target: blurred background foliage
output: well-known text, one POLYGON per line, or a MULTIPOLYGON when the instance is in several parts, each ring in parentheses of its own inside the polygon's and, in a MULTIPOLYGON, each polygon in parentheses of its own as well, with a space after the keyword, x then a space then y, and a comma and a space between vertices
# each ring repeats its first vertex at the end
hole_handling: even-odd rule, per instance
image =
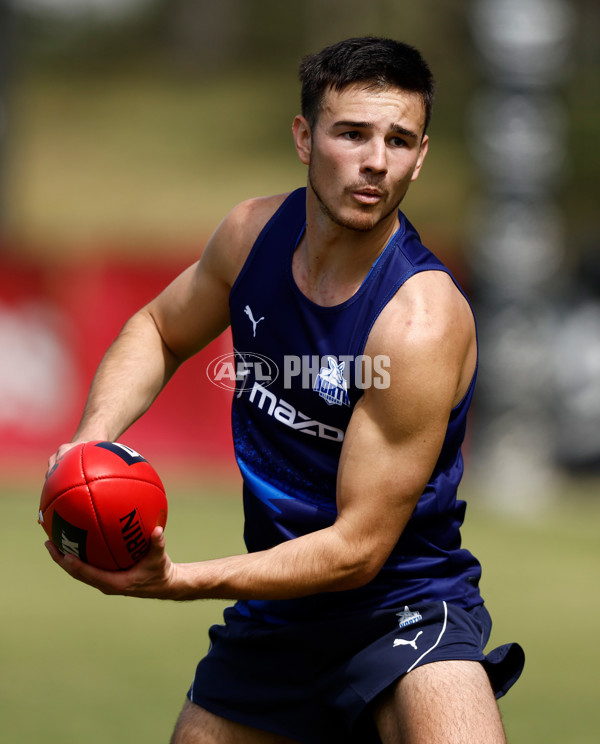
MULTIPOLYGON (((480 187, 472 165, 464 122, 472 94, 483 83, 469 28, 469 2, 462 0, 403 2, 388 0, 305 0, 302 4, 275 0, 0 0, 1 79, 4 90, 1 230, 23 252, 84 253, 105 250, 118 241, 121 250, 163 251, 165 246, 201 243, 228 209, 242 198, 292 189, 306 178, 291 144, 290 124, 298 108, 297 62, 302 55, 346 36, 372 34, 393 36, 418 46, 429 60, 439 84, 432 130, 432 149, 421 181, 408 196, 405 209, 431 245, 440 253, 462 251, 464 222, 470 197, 480 187)), ((598 239, 599 223, 594 191, 600 168, 595 136, 598 130, 600 73, 599 8, 596 0, 571 0, 577 14, 572 56, 561 93, 568 107, 568 166, 559 191, 569 222, 571 259, 576 262, 598 239)))

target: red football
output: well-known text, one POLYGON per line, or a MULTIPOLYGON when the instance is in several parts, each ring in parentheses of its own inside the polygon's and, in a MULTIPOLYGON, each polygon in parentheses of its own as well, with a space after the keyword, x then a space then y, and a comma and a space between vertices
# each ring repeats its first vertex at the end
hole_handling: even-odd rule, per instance
POLYGON ((95 566, 111 570, 128 569, 148 552, 150 535, 157 525, 165 526, 167 518, 167 501, 163 484, 153 467, 139 454, 126 445, 104 441, 94 441, 77 445, 66 452, 58 461, 47 477, 42 491, 39 513, 39 522, 58 549, 64 554, 70 553, 95 566))

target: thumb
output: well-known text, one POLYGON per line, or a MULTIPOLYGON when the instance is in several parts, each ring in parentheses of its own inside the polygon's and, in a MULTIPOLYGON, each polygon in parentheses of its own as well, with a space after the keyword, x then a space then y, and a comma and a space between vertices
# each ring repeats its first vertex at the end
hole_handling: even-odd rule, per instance
POLYGON ((164 528, 161 526, 156 526, 153 530, 150 536, 150 545, 149 554, 154 554, 152 555, 157 556, 165 552, 166 541, 164 534, 164 528))

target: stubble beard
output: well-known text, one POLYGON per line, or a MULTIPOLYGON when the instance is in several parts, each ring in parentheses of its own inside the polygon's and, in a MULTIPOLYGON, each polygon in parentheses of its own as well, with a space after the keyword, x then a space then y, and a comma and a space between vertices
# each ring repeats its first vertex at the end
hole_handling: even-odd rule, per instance
POLYGON ((391 215, 397 211, 404 197, 404 193, 397 202, 391 206, 387 212, 374 221, 370 220, 366 222, 360 219, 356 219, 344 218, 329 208, 315 186, 310 167, 309 166, 308 178, 309 184, 317 200, 321 212, 330 220, 335 224, 351 231, 365 233, 371 231, 380 223, 384 221, 391 215))

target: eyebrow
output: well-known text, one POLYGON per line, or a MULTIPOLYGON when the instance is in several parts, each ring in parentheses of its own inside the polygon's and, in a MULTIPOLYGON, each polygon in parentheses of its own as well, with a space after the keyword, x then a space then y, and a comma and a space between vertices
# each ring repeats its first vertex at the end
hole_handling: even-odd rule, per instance
MULTIPOLYGON (((333 127, 346 127, 360 129, 370 129, 374 128, 373 123, 369 122, 354 121, 348 120, 342 120, 334 122, 333 127)), ((398 124, 392 124, 390 128, 393 132, 415 139, 415 140, 419 138, 416 133, 398 124)))

